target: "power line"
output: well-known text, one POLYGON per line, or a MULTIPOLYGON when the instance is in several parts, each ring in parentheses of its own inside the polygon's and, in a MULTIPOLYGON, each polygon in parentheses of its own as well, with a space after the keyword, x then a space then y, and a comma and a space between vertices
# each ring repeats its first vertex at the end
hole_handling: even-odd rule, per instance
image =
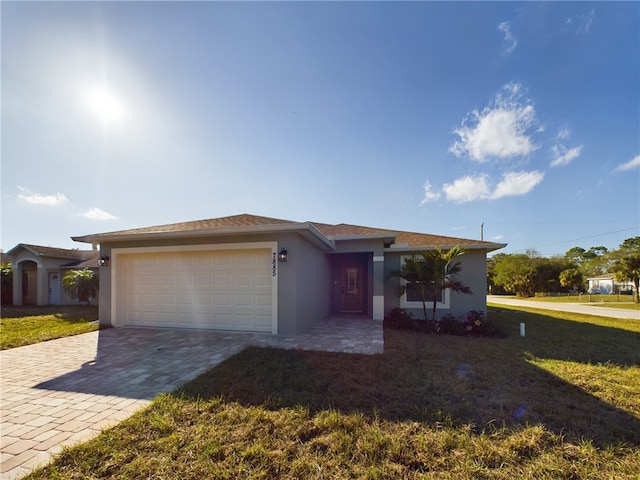
POLYGON ((516 252, 525 251, 531 249, 535 250, 548 247, 553 246, 569 243, 577 242, 583 240, 619 233, 635 230, 638 230, 639 227, 635 227, 631 228, 625 229, 609 232, 577 238, 575 239, 552 243, 520 250, 516 252))

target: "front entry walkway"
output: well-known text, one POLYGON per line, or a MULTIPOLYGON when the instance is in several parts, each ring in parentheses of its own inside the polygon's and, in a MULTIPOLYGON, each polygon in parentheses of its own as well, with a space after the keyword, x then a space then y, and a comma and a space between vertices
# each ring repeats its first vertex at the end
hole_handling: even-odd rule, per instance
POLYGON ((63 446, 88 440, 105 428, 114 425, 148 404, 159 392, 169 392, 250 345, 365 354, 382 353, 384 347, 382 322, 360 317, 332 317, 320 322, 302 334, 293 336, 198 331, 121 328, 104 330, 50 341, 0 352, 0 480, 19 478, 38 466, 47 463, 53 454, 60 452, 63 446))
POLYGON ((256 336, 252 343, 256 345, 273 346, 283 348, 361 354, 381 354, 384 349, 383 324, 382 320, 375 320, 361 315, 341 314, 336 314, 319 322, 301 334, 288 336, 256 336))

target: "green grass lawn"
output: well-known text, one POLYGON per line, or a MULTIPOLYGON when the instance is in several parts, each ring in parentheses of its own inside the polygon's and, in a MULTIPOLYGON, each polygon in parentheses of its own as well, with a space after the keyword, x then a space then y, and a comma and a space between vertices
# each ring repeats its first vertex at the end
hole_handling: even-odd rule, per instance
POLYGON ((231 358, 171 394, 159 396, 151 406, 89 442, 64 450, 53 463, 27 477, 33 479, 111 478, 218 479, 234 478, 287 479, 399 478, 416 479, 502 479, 525 478, 552 479, 637 479, 640 472, 640 322, 536 310, 519 310, 501 306, 490 310, 488 318, 506 332, 506 339, 458 337, 385 330, 385 354, 373 356, 298 351, 252 347, 231 358), (527 337, 518 336, 520 322, 526 323, 527 337))
POLYGON ((38 307, 28 306, 2 306, 0 322, 0 349, 2 350, 31 344, 62 337, 93 331, 99 328, 97 324, 91 323, 98 319, 98 308, 81 306, 38 307))

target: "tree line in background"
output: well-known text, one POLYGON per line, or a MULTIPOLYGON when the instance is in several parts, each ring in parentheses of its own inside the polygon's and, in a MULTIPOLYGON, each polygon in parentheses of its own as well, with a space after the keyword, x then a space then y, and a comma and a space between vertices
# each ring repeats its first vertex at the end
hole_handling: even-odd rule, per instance
POLYGON ((627 239, 615 250, 610 251, 604 246, 591 247, 587 250, 580 247, 573 247, 564 254, 551 257, 544 257, 534 250, 529 250, 521 254, 507 254, 499 253, 488 259, 487 267, 488 283, 491 293, 495 294, 506 293, 515 294, 521 297, 532 297, 537 292, 553 293, 570 292, 583 292, 587 290, 587 279, 605 274, 613 274, 617 282, 629 282, 634 285, 633 296, 635 302, 639 302, 638 293, 640 274, 640 236, 627 239))

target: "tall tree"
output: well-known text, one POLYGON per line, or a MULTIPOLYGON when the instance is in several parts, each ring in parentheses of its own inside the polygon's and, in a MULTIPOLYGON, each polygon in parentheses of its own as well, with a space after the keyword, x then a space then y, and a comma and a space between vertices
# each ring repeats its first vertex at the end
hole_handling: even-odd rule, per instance
POLYGON ((621 281, 631 281, 634 286, 633 298, 635 303, 640 303, 639 289, 640 279, 640 237, 634 237, 625 240, 620 246, 619 250, 615 251, 613 255, 615 259, 613 265, 613 270, 616 280, 621 281))
POLYGON ((445 251, 437 248, 431 251, 424 251, 405 259, 401 269, 390 273, 389 277, 397 277, 406 281, 398 290, 399 296, 412 291, 417 293, 422 303, 425 320, 428 319, 426 303, 430 300, 432 304, 432 320, 435 320, 436 305, 445 290, 450 290, 457 293, 472 294, 471 289, 456 278, 463 268, 459 259, 466 252, 457 246, 445 251))
POLYGON ((527 254, 509 254, 498 259, 493 268, 494 275, 493 279, 496 285, 501 285, 505 291, 515 294, 520 297, 529 297, 535 295, 537 278, 536 259, 527 254))
POLYGON ((581 288, 584 281, 584 277, 578 268, 569 268, 561 272, 559 278, 561 286, 565 287, 576 288, 581 288))
POLYGON ((611 261, 610 253, 606 247, 602 246, 595 247, 590 247, 588 251, 580 247, 573 247, 565 253, 564 258, 575 265, 582 272, 585 277, 591 277, 609 272, 611 261))

